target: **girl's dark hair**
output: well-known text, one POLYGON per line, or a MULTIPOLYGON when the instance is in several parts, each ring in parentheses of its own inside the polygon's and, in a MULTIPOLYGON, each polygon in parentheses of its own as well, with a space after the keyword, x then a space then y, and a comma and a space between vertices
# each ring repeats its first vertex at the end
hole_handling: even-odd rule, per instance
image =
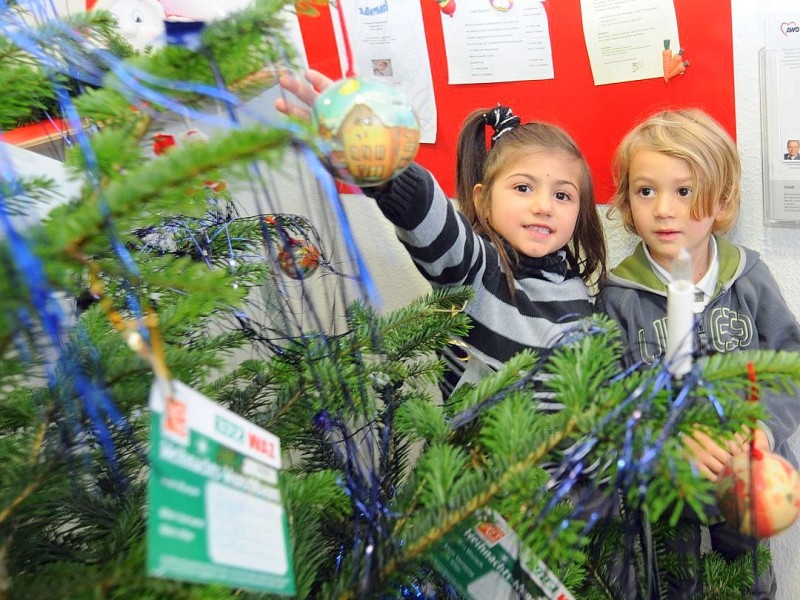
POLYGON ((458 140, 456 174, 456 192, 459 209, 467 218, 476 233, 487 236, 498 250, 512 297, 514 293, 511 259, 505 251, 501 236, 492 228, 490 221, 491 191, 498 175, 506 164, 527 153, 541 151, 563 153, 580 162, 582 177, 580 183, 579 214, 572 239, 565 248, 569 265, 576 270, 587 286, 602 285, 606 277, 606 246, 604 232, 596 207, 591 174, 587 163, 576 143, 562 128, 542 122, 525 123, 506 131, 487 149, 485 115, 493 109, 473 111, 464 121, 458 140), (478 183, 482 186, 478 193, 472 192, 478 183))

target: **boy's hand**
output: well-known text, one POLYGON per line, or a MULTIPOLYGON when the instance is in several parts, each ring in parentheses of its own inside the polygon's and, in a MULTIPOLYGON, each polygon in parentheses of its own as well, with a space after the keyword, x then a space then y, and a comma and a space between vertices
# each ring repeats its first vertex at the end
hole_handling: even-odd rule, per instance
POLYGON ((716 482, 727 464, 733 456, 748 450, 750 444, 749 440, 752 434, 755 447, 762 451, 769 451, 769 443, 766 434, 758 428, 753 431, 746 430, 741 433, 735 433, 733 439, 721 446, 699 428, 695 428, 690 435, 684 437, 683 442, 689 453, 689 457, 696 465, 700 473, 712 482, 716 482))
POLYGON ((695 428, 690 435, 684 436, 683 441, 684 445, 688 451, 689 457, 695 464, 701 474, 712 482, 716 482, 718 477, 722 472, 725 466, 732 456, 728 449, 721 447, 709 436, 700 429, 695 428))
MULTIPOLYGON (((292 94, 307 105, 312 106, 319 94, 332 84, 332 80, 317 70, 309 70, 304 73, 305 82, 295 77, 291 74, 284 74, 279 77, 279 84, 283 89, 292 94)), ((310 109, 291 102, 285 98, 279 98, 275 100, 275 109, 287 115, 303 119, 310 119, 310 109)))

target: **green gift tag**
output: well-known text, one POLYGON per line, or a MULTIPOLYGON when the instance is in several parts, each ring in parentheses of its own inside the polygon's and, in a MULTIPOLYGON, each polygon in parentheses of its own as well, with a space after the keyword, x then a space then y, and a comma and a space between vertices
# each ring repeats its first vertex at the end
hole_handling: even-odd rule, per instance
POLYGON ((472 600, 493 600, 497 598, 524 598, 528 600, 574 600, 573 596, 543 562, 534 558, 526 547, 520 550, 518 537, 499 514, 492 510, 478 511, 447 535, 434 551, 432 561, 435 568, 466 597, 472 600))
POLYGON ((205 583, 219 583, 233 587, 289 595, 296 592, 288 533, 287 516, 280 502, 277 471, 280 467, 280 439, 222 407, 176 380, 168 393, 165 385, 154 384, 150 394, 151 430, 148 531, 148 573, 153 576, 205 583))

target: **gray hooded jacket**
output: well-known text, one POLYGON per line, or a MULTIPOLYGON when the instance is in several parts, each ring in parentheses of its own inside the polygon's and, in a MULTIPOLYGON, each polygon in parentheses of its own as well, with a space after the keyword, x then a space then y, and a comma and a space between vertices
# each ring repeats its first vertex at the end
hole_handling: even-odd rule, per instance
MULTIPOLYGON (((695 334, 695 347, 700 353, 727 352, 738 350, 769 350, 800 351, 800 326, 785 301, 774 278, 757 253, 716 237, 720 266, 714 294, 701 316, 695 334)), ((640 360, 651 364, 666 351, 666 323, 667 287, 653 272, 641 242, 634 252, 611 271, 608 282, 600 294, 599 306, 620 324, 627 353, 626 362, 632 365, 640 360)), ((786 442, 800 424, 800 393, 793 395, 763 395, 761 399, 770 416, 765 423, 773 450, 796 465, 797 461, 786 442)))

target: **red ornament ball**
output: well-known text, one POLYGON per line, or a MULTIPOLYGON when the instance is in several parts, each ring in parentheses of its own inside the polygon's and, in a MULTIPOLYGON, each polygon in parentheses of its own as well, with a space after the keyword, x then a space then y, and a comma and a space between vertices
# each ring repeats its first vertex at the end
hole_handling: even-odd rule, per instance
POLYGON ((436 0, 439 5, 440 11, 444 14, 448 16, 452 17, 456 9, 456 5, 455 0, 436 0))
POLYGON ((781 457, 773 453, 755 450, 734 456, 726 466, 716 485, 716 493, 719 509, 728 522, 745 535, 758 538, 766 538, 776 535, 793 524, 800 514, 800 476, 795 468, 781 457))
POLYGON ((285 274, 294 279, 306 278, 314 273, 320 264, 321 255, 318 249, 307 240, 299 240, 294 238, 290 238, 285 246, 278 255, 278 261, 281 268, 285 274))

